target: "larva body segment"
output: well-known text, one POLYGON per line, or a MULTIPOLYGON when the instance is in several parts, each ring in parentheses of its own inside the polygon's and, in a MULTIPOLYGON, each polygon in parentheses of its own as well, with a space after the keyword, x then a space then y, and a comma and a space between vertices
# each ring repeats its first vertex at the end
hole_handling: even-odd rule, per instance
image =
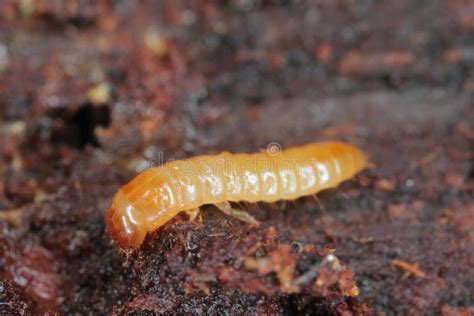
POLYGON ((127 184, 118 190, 106 212, 106 224, 109 232, 122 248, 134 248, 141 244, 148 233, 158 228, 182 211, 188 211, 198 208, 204 204, 217 204, 228 201, 265 202, 273 202, 279 200, 292 200, 302 196, 314 194, 322 190, 333 187, 350 178, 363 169, 367 163, 365 155, 357 148, 348 144, 336 142, 324 142, 297 147, 282 151, 275 154, 264 152, 253 154, 232 154, 225 152, 218 155, 200 156, 185 160, 173 161, 158 167, 148 169, 137 176, 127 184))

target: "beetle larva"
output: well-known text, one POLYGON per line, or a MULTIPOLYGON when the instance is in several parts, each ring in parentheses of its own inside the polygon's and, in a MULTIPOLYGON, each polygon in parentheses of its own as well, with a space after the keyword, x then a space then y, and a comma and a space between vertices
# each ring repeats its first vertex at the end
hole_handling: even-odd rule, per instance
POLYGON ((279 200, 293 200, 302 196, 311 195, 325 189, 334 187, 353 176, 367 166, 366 156, 357 148, 348 144, 337 142, 323 142, 292 148, 282 151, 277 150, 251 154, 232 154, 225 152, 218 155, 200 156, 184 160, 172 161, 158 167, 148 169, 138 175, 116 193, 106 211, 106 224, 110 234, 118 243, 121 248, 134 248, 142 244, 147 233, 155 230, 170 220, 180 212, 185 211, 193 217, 203 204, 213 204, 226 213, 237 217, 252 224, 258 223, 251 215, 243 211, 232 209, 228 202, 255 202, 259 201, 272 202, 279 200))

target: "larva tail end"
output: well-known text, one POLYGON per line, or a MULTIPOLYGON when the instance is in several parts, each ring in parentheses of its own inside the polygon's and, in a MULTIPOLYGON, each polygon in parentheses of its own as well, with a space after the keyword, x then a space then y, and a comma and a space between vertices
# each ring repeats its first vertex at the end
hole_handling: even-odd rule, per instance
POLYGON ((356 174, 358 172, 359 172, 364 169, 368 168, 372 165, 369 159, 365 153, 358 148, 354 146, 351 146, 353 155, 353 160, 355 167, 356 174))
POLYGON ((111 238, 117 242, 120 248, 125 249, 131 249, 140 246, 143 242, 146 236, 147 231, 140 224, 137 218, 138 212, 126 197, 120 189, 114 197, 106 211, 105 217, 105 221, 108 233, 111 237, 111 238))

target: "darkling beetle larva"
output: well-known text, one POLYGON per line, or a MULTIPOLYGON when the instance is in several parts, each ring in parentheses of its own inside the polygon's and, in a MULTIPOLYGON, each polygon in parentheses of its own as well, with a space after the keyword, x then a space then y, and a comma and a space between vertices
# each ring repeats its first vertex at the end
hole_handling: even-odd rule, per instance
POLYGON ((106 211, 106 223, 109 233, 121 248, 134 248, 142 244, 148 232, 154 231, 182 211, 187 212, 193 219, 198 213, 199 207, 205 204, 214 204, 223 212, 255 225, 259 224, 251 215, 244 211, 233 209, 228 202, 244 201, 253 203, 258 201, 273 202, 280 200, 293 200, 302 196, 311 195, 325 189, 335 187, 340 183, 352 177, 367 166, 367 159, 359 149, 351 145, 339 142, 323 142, 292 148, 282 151, 277 147, 271 147, 265 152, 250 154, 232 154, 225 152, 218 155, 200 156, 185 160, 172 161, 158 167, 147 169, 118 190, 106 211))

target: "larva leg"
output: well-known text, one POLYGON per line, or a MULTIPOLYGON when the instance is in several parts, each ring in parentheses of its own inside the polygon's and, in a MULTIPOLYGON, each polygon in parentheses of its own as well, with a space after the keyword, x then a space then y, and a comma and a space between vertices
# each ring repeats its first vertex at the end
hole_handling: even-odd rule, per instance
POLYGON ((219 203, 216 203, 215 206, 221 211, 226 214, 230 216, 232 216, 240 220, 248 223, 254 226, 258 226, 260 221, 256 220, 253 216, 244 211, 233 209, 229 202, 223 202, 219 203))
POLYGON ((190 221, 194 221, 197 218, 199 214, 199 208, 192 208, 194 209, 186 210, 185 212, 188 216, 190 221))
POLYGON ((324 211, 324 208, 320 200, 317 196, 318 195, 314 194, 312 195, 315 200, 317 203, 320 209, 320 210, 324 211))

